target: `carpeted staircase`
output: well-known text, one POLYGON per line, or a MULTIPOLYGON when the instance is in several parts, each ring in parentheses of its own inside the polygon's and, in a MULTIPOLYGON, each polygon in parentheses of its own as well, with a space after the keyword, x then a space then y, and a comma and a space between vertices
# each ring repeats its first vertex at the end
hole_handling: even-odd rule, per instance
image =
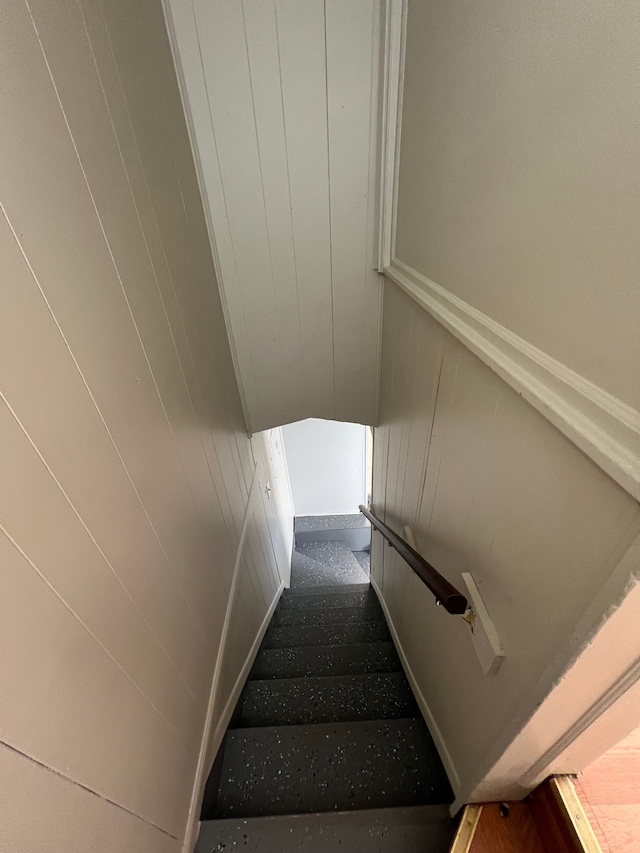
POLYGON ((206 790, 197 853, 258 852, 353 853, 445 853, 449 848, 454 828, 447 809, 453 796, 437 752, 403 672, 376 595, 368 582, 368 554, 354 554, 346 541, 307 542, 297 545, 292 564, 292 587, 282 596, 252 669, 206 790))

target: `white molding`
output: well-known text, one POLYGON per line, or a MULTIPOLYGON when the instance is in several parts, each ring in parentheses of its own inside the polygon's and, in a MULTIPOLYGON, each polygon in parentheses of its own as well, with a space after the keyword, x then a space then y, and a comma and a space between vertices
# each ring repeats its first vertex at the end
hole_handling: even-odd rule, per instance
POLYGON ((207 710, 191 797, 188 817, 181 853, 192 853, 196 842, 199 823, 200 806, 204 787, 210 769, 207 765, 207 754, 212 743, 218 748, 229 722, 233 710, 284 587, 284 582, 281 582, 259 629, 212 736, 211 731, 228 636, 231 618, 239 580, 241 563, 254 501, 259 493, 258 484, 258 466, 255 465, 241 531, 219 647, 208 701, 207 710))
POLYGON ((461 780, 441 732, 415 677, 404 650, 383 594, 375 578, 370 575, 370 581, 380 602, 403 668, 431 735, 436 745, 454 792, 458 792, 461 787, 461 780))
POLYGON ((469 804, 464 807, 463 814, 450 849, 450 853, 469 853, 481 816, 483 809, 483 805, 469 804))
POLYGON ((640 499, 640 413, 590 382, 585 378, 532 345, 399 260, 395 259, 384 270, 385 275, 403 290, 531 404, 635 499, 640 499))
POLYGON ((382 273, 393 257, 394 253, 398 174, 400 143, 406 35, 407 0, 383 0, 381 124, 380 137, 380 166, 378 218, 378 272, 382 273))

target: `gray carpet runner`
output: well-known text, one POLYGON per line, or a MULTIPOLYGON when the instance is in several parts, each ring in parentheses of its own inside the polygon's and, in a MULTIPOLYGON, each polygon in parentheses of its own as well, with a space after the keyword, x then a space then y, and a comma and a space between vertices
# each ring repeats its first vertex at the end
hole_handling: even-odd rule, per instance
POLYGON ((255 661, 207 786, 196 853, 226 853, 233 850, 260 853, 363 851, 375 853, 446 853, 454 831, 447 807, 453 797, 443 766, 401 667, 377 597, 367 582, 368 560, 354 555, 345 542, 305 542, 294 553, 291 589, 284 592, 255 661))

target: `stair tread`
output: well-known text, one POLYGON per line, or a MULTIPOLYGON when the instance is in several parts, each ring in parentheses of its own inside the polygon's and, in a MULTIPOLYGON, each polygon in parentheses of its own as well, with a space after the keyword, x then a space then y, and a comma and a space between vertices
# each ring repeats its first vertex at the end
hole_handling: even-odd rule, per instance
POLYGON ((291 678, 309 676, 325 676, 398 671, 401 667, 393 642, 385 642, 344 644, 336 646, 315 646, 263 649, 258 653, 249 677, 251 679, 291 678))
POLYGON ((236 729, 228 732, 216 811, 216 817, 240 817, 403 806, 451 802, 452 793, 434 744, 422 719, 409 719, 236 729))
POLYGON ((384 615, 378 601, 370 601, 363 605, 352 607, 329 607, 278 609, 274 615, 271 625, 274 627, 313 626, 344 624, 362 624, 370 622, 385 622, 384 615))
POLYGON ((339 850, 355 853, 434 853, 447 853, 453 836, 454 826, 446 806, 439 805, 399 807, 352 811, 237 819, 220 819, 202 823, 195 853, 226 853, 240 849, 245 853, 280 853, 284 850, 306 853, 332 853, 339 850))
POLYGON ((418 717, 420 713, 406 678, 403 672, 354 675, 249 681, 244 689, 238 727, 309 724, 314 723, 418 717))
POLYGON ((370 587, 365 591, 337 591, 293 596, 281 599, 278 608, 279 612, 301 609, 310 609, 340 607, 346 606, 353 607, 363 607, 372 602, 379 603, 375 592, 370 587))
POLYGON ((297 546, 292 557, 291 586, 295 588, 309 588, 315 586, 326 586, 328 581, 335 585, 349 585, 353 583, 363 583, 368 580, 367 576, 345 541, 308 542, 297 546), (307 558, 302 561, 301 557, 307 558))
POLYGON ((329 645, 338 645, 358 643, 369 643, 388 640, 390 636, 388 628, 385 622, 366 622, 362 623, 310 626, 270 626, 265 635, 261 648, 265 649, 329 645))

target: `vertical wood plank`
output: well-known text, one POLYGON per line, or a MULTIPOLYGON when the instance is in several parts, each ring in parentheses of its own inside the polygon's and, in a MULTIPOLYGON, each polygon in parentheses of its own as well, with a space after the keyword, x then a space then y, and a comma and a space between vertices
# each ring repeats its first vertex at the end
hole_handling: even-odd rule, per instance
POLYGON ((156 637, 193 692, 206 696, 206 686, 201 683, 202 665, 200 656, 208 650, 187 609, 159 544, 96 408, 3 217, 0 221, 0 246, 10 275, 9 286, 1 288, 3 330, 0 381, 4 395, 71 503, 150 624, 156 637), (40 343, 35 350, 23 330, 30 327, 40 343), (73 434, 69 433, 69 412, 72 412, 73 434))
POLYGON ((327 103, 324 2, 320 0, 276 0, 277 27, 282 79, 282 87, 296 262, 298 266, 298 293, 302 325, 302 337, 306 347, 304 359, 306 384, 307 417, 333 418, 335 414, 333 334, 333 294, 331 260, 327 103))
POLYGON ((110 657, 99 646, 12 543, 0 531, 0 559, 3 595, 1 599, 0 642, 2 646, 3 718, 3 741, 19 750, 38 757, 46 766, 58 768, 71 779, 81 779, 86 786, 173 834, 180 834, 186 817, 186 799, 175 795, 177 785, 189 788, 195 768, 195 756, 181 740, 178 734, 158 715, 110 657), (114 756, 127 754, 128 774, 123 774, 114 756), (171 766, 172 773, 158 772, 171 766))
POLYGON ((220 167, 222 184, 233 245, 233 261, 241 287, 239 291, 242 317, 235 317, 234 322, 244 324, 250 344, 252 370, 256 380, 256 392, 264 421, 269 422, 273 419, 272 404, 280 395, 280 383, 287 381, 286 366, 283 362, 274 289, 275 285, 270 255, 264 195, 242 5, 221 0, 198 2, 195 7, 199 36, 206 48, 201 53, 220 167))
POLYGON ((203 716, 203 703, 197 701, 165 649, 160 643, 141 607, 96 544, 5 403, 0 400, 0 433, 5 451, 0 456, 0 516, 3 526, 41 572, 55 591, 83 624, 89 626, 92 634, 149 702, 183 737, 191 749, 197 750, 203 716), (119 620, 114 620, 113 613, 119 613, 119 620), (77 564, 82 565, 82 572, 78 572, 77 564))
POLYGON ((297 421, 305 417, 305 375, 304 370, 306 347, 303 341, 298 288, 298 266, 295 254, 286 138, 285 132, 278 37, 275 4, 261 2, 257 0, 243 0, 244 22, 265 209, 277 320, 277 334, 286 357, 282 365, 283 375, 278 389, 280 398, 279 420, 284 423, 297 421))
MULTIPOLYGON (((228 573, 232 555, 231 547, 225 547, 227 537, 223 519, 212 514, 220 511, 204 453, 203 442, 180 427, 187 421, 196 426, 197 420, 185 376, 185 353, 181 359, 173 330, 180 325, 177 317, 169 314, 175 299, 166 287, 162 291, 155 269, 139 215, 136 200, 86 32, 83 18, 76 3, 61 2, 57 8, 33 0, 31 7, 74 141, 101 223, 117 276, 136 328, 169 431, 169 438, 180 460, 173 476, 176 494, 185 507, 191 501, 196 511, 191 518, 186 517, 174 547, 202 567, 201 584, 190 600, 203 603, 198 619, 207 626, 220 616, 218 605, 205 591, 207 584, 205 566, 210 565, 213 553, 220 549, 228 573), (105 163, 111 167, 111 181, 102 180, 105 163), (74 54, 75 63, 67 61, 74 54)), ((159 506, 155 524, 161 528, 159 506)), ((129 470, 134 474, 134 465, 129 460, 129 470)), ((146 459, 141 455, 141 465, 146 466, 146 459)), ((221 573, 220 581, 224 584, 225 573, 221 573)))
POLYGON ((379 4, 370 0, 353 0, 347 4, 340 0, 326 0, 326 40, 329 182, 331 221, 331 257, 333 293, 334 350, 336 385, 336 418, 340 420, 359 420, 366 411, 371 419, 374 415, 372 404, 376 394, 377 372, 368 358, 371 338, 376 338, 376 329, 366 322, 369 305, 378 302, 380 285, 370 255, 368 242, 369 220, 369 194, 370 138, 375 129, 372 125, 372 89, 377 78, 377 69, 374 65, 374 15, 379 13, 379 4))
MULTIPOLYGON (((184 830, 232 564, 255 461, 244 428, 201 205, 160 3, 140 0, 133 11, 127 0, 2 3, 0 64, 5 118, 0 127, 3 186, 0 243, 7 284, 0 289, 1 434, 9 452, 3 455, 2 532, 2 680, 8 687, 1 723, 4 739, 34 757, 35 789, 46 791, 49 777, 57 782, 37 816, 5 812, 20 848, 43 825, 60 830, 42 843, 75 853, 99 835, 105 850, 174 850, 184 830), (51 801, 70 824, 63 829, 51 817, 51 801)), ((227 661, 234 682, 266 611, 263 590, 275 590, 275 570, 266 519, 256 519, 254 539, 256 595, 249 577, 248 604, 239 602, 237 633, 227 661)))
POLYGON ((170 0, 170 26, 175 57, 190 130, 191 142, 196 155, 200 189, 202 193, 207 227, 213 251, 216 275, 219 279, 221 303, 224 313, 224 328, 231 336, 230 343, 242 400, 243 412, 248 427, 252 427, 250 414, 257 406, 256 380, 253 373, 249 343, 244 322, 232 324, 232 317, 243 317, 239 288, 240 284, 235 266, 232 237, 226 209, 226 202, 206 80, 201 56, 208 46, 202 44, 196 21, 193 3, 170 0))

